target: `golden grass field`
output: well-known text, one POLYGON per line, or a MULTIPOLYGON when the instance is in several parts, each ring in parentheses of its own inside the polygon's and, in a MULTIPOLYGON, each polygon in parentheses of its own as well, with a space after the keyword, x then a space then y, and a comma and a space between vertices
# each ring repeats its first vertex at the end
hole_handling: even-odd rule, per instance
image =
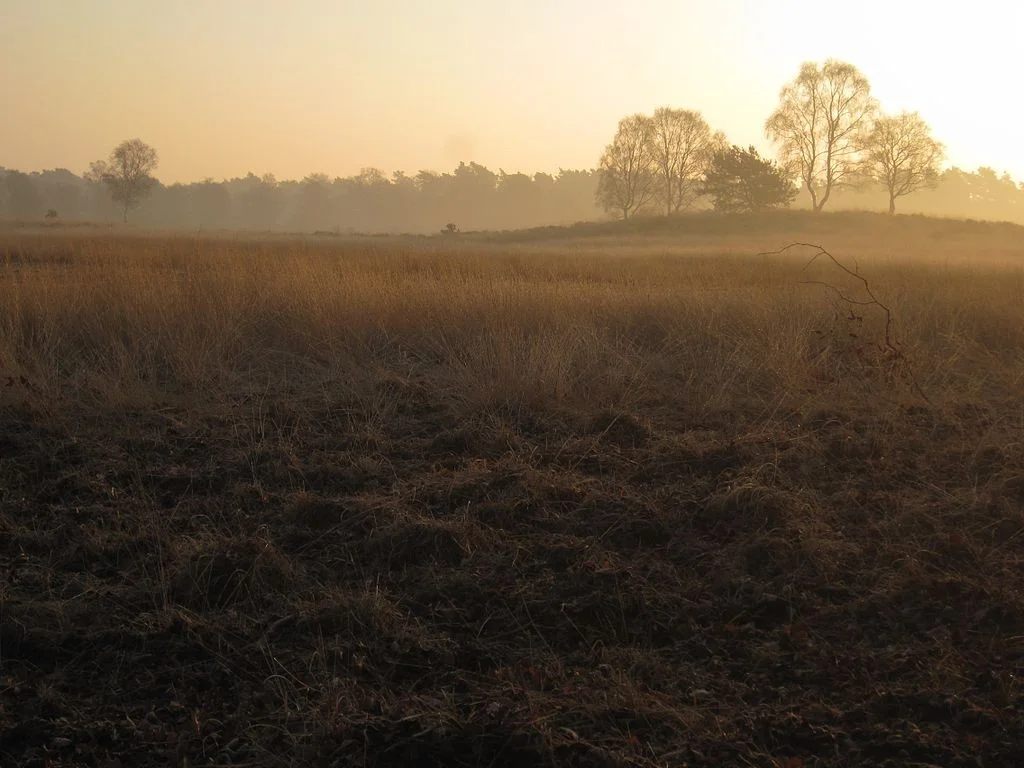
POLYGON ((313 239, 0 229, 0 570, 0 763, 15 765, 466 765, 637 766, 1024 765, 1024 231, 1023 227, 910 217, 789 215, 765 218, 700 217, 671 231, 573 230, 429 238, 313 239), (816 242, 869 286, 809 246, 768 254, 794 242, 816 242))

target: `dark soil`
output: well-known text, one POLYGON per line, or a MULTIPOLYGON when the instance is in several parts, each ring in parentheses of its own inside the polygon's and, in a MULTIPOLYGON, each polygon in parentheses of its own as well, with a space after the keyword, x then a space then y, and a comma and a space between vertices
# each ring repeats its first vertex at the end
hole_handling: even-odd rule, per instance
POLYGON ((456 414, 427 385, 408 388, 386 418, 364 421, 344 403, 290 394, 252 402, 108 413, 61 411, 57 416, 10 403, 0 413, 0 764, 15 766, 785 766, 1024 766, 1024 443, 999 431, 997 414, 975 405, 967 417, 950 408, 850 406, 827 412, 778 412, 759 420, 737 411, 693 419, 654 410, 589 414, 456 414))

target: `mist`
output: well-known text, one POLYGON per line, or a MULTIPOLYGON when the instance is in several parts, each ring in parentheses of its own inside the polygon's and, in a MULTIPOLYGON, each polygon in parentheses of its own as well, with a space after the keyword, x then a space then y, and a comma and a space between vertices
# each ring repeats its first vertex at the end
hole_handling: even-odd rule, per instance
MULTIPOLYGON (((368 167, 356 176, 344 178, 313 174, 299 180, 278 180, 266 173, 219 181, 209 179, 187 184, 157 185, 132 215, 132 224, 144 228, 193 231, 204 230, 353 233, 436 233, 452 224, 460 230, 499 230, 570 224, 610 218, 595 201, 599 173, 592 169, 529 174, 495 171, 469 161, 448 172, 391 173, 368 167)), ((103 223, 120 221, 120 210, 102 184, 63 169, 29 172, 0 169, 0 218, 39 222, 52 210, 58 221, 103 223)), ((1024 188, 1011 177, 986 167, 969 172, 954 168, 943 171, 935 188, 922 190, 901 200, 900 213, 1024 223, 1024 188)), ((887 199, 885 189, 876 185, 836 191, 828 210, 886 211, 887 199)), ((810 207, 807 193, 802 189, 791 207, 798 209, 810 207)), ((693 208, 698 210, 709 208, 707 199, 699 198, 693 208)))

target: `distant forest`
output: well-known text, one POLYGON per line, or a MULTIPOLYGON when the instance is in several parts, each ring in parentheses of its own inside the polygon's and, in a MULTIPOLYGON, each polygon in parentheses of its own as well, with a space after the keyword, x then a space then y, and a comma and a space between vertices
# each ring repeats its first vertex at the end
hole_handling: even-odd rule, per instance
MULTIPOLYGON (((134 226, 156 229, 206 230, 221 229, 258 231, 362 233, 434 233, 452 224, 464 231, 515 229, 611 218, 596 203, 599 175, 596 170, 562 170, 555 174, 496 173, 478 163, 462 163, 450 173, 422 171, 413 176, 398 172, 390 177, 372 167, 353 177, 333 179, 318 173, 297 181, 279 181, 270 175, 249 175, 219 182, 210 179, 188 184, 157 185, 131 216, 134 226)), ((0 219, 42 220, 49 213, 62 221, 119 222, 121 211, 101 182, 88 180, 65 169, 28 173, 0 168, 0 219)), ((987 167, 969 173, 954 167, 942 173, 935 189, 924 189, 901 201, 900 212, 1024 223, 1024 185, 987 167)), ((835 192, 828 208, 887 211, 888 200, 885 190, 878 186, 857 191, 846 189, 835 192)), ((810 208, 810 201, 805 188, 793 203, 794 208, 810 208)), ((700 199, 693 208, 708 208, 707 200, 700 199)))

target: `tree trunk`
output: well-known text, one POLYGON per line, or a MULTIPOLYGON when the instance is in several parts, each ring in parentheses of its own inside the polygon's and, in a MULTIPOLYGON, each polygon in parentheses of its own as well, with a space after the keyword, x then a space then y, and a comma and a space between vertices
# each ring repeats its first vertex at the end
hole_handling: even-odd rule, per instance
POLYGON ((895 212, 895 197, 890 191, 889 204, 889 214, 894 216, 895 212))
POLYGON ((830 196, 831 192, 831 185, 827 186, 823 195, 817 205, 816 211, 821 212, 828 200, 830 196))
POLYGON ((818 212, 820 208, 818 204, 817 195, 813 187, 809 184, 807 184, 807 188, 809 193, 811 197, 812 209, 814 212, 818 212))
POLYGON ((128 219, 128 212, 129 208, 127 202, 123 205, 123 223, 127 225, 128 219))

